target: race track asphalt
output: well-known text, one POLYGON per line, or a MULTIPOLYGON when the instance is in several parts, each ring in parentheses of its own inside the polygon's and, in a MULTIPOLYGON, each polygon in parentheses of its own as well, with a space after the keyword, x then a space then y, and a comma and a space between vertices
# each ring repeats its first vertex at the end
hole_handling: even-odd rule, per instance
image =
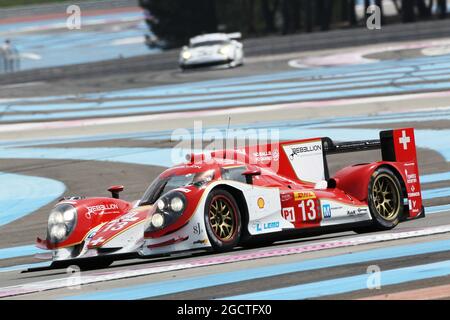
MULTIPOLYGON (((382 129, 415 126, 418 143, 418 154, 427 218, 403 223, 393 231, 360 236, 351 231, 275 243, 270 246, 252 249, 239 248, 228 254, 197 253, 149 260, 118 261, 107 269, 82 272, 83 285, 73 288, 72 278, 63 270, 21 271, 43 263, 33 257, 32 244, 36 237, 45 235, 47 216, 54 200, 0 227, 0 297, 7 299, 219 299, 355 299, 399 293, 450 284, 450 231, 444 227, 450 226, 450 108, 450 87, 446 88, 448 56, 425 56, 415 49, 396 60, 392 55, 376 56, 379 61, 359 66, 328 66, 296 70, 287 65, 296 53, 250 60, 240 69, 186 72, 174 70, 82 79, 69 79, 56 83, 37 83, 0 89, 2 98, 14 99, 0 104, 3 109, 0 132, 0 174, 17 174, 17 194, 9 190, 23 206, 35 191, 22 188, 20 177, 47 178, 65 184, 64 195, 107 195, 107 186, 120 183, 127 187, 123 195, 126 200, 137 199, 153 179, 167 166, 168 152, 175 143, 170 141, 172 131, 178 128, 192 129, 195 120, 201 120, 204 128, 226 128, 230 116, 231 128, 278 129, 282 140, 313 135, 326 135, 339 141, 372 138, 382 129), (275 92, 265 100, 243 105, 242 99, 262 98, 267 90, 280 90, 284 88, 311 88, 302 92, 275 92), (380 289, 368 289, 368 266, 380 269, 380 289), (131 116, 125 111, 161 105, 179 108, 170 113, 139 110, 131 116), (121 102, 118 106, 105 106, 103 110, 126 110, 116 115, 98 114, 100 102, 121 102), (358 93, 351 91, 363 82, 367 82, 358 93), (198 98, 205 104, 188 105, 198 98), (381 76, 387 76, 389 83, 379 82, 381 76), (160 103, 154 99, 178 99, 160 103), (411 79, 402 84, 398 79, 411 79), (104 279, 109 274, 116 280, 104 279)), ((345 165, 373 160, 380 155, 373 151, 331 157, 331 172, 345 165)), ((349 48, 322 52, 298 53, 302 57, 340 54, 356 50, 349 48)), ((441 299, 450 297, 442 288, 427 293, 428 297, 441 299)), ((0 209, 8 210, 9 200, 0 198, 0 209)))

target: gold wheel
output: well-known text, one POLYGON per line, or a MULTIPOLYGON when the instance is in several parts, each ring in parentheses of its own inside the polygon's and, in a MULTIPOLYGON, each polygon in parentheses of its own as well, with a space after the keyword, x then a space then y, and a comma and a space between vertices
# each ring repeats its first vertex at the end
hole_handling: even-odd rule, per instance
POLYGON ((213 198, 210 205, 209 210, 208 216, 211 227, 215 235, 219 240, 224 241, 229 241, 233 239, 235 235, 236 231, 236 210, 228 199, 224 196, 218 195, 213 198))
POLYGON ((390 175, 384 173, 377 176, 374 182, 372 190, 372 197, 374 206, 380 216, 384 219, 390 221, 396 219, 400 211, 400 191, 397 186, 394 180, 390 175))

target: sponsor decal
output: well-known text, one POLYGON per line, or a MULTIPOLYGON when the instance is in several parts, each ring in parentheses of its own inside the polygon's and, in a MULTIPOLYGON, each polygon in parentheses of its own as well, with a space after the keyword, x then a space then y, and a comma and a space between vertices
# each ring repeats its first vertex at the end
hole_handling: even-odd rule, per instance
POLYGON ((411 210, 415 209, 417 205, 417 201, 415 200, 409 200, 408 202, 409 210, 411 210))
POLYGON ((315 193, 311 191, 302 191, 298 192, 294 192, 294 197, 295 201, 301 201, 311 199, 315 199, 316 197, 315 193))
POLYGON ((194 241, 193 244, 206 244, 208 243, 208 239, 199 239, 201 240, 194 241))
POLYGON ((99 237, 99 238, 89 242, 90 245, 95 246, 96 246, 106 241, 107 240, 102 237, 99 237))
POLYGON ((180 191, 186 193, 192 192, 190 191, 192 190, 185 188, 177 188, 176 191, 180 191))
POLYGON ((291 200, 293 196, 292 195, 291 193, 284 193, 279 197, 281 197, 281 201, 287 201, 291 200))
POLYGON ((293 207, 282 208, 282 217, 286 220, 293 223, 294 221, 295 223, 295 211, 293 207))
POLYGON ((417 183, 417 175, 415 173, 409 174, 407 170, 405 168, 405 174, 407 181, 408 184, 417 183))
POLYGON ((89 219, 94 215, 114 214, 119 212, 119 208, 117 204, 111 204, 103 205, 89 206, 85 208, 88 210, 86 214, 85 215, 87 219, 89 219))
POLYGON ((255 158, 257 162, 263 162, 274 161, 278 161, 279 159, 279 152, 276 150, 272 151, 267 151, 257 152, 253 153, 253 157, 255 158))
POLYGON ((410 191, 412 192, 408 193, 408 198, 415 197, 420 197, 420 192, 415 192, 416 190, 416 188, 413 184, 410 188, 410 191))
POLYGON ((408 193, 408 198, 419 197, 420 197, 420 192, 416 192, 412 193, 408 193))
POLYGON ((202 231, 200 223, 198 223, 194 225, 193 228, 193 232, 195 235, 199 235, 201 234, 203 230, 202 231))
POLYGON ((323 206, 322 204, 322 209, 323 217, 324 219, 328 219, 331 218, 332 214, 332 212, 331 205, 329 204, 324 204, 323 206))
POLYGON ((366 208, 354 208, 356 209, 348 210, 347 211, 347 215, 349 216, 353 216, 364 215, 368 213, 368 209, 366 208))
POLYGON ((262 223, 264 224, 258 223, 256 223, 256 231, 258 232, 262 232, 264 230, 274 229, 279 228, 279 222, 270 222, 266 223, 262 223))
POLYGON ((316 144, 316 145, 305 146, 297 147, 292 147, 291 150, 291 154, 289 155, 289 159, 292 160, 299 155, 303 154, 304 153, 309 153, 313 152, 322 151, 322 147, 320 144, 316 144))
POLYGON ((263 209, 265 206, 265 202, 263 198, 261 197, 259 197, 257 201, 257 204, 260 209, 263 209))
POLYGON ((410 137, 406 135, 406 131, 404 130, 402 130, 402 135, 399 139, 399 143, 403 145, 403 150, 408 150, 408 145, 411 141, 411 139, 410 137))

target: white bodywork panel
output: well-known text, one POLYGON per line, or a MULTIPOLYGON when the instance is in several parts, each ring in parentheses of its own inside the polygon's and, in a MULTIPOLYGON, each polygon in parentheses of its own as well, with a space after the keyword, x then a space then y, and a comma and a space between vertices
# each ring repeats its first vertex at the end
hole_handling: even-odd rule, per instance
POLYGON ((325 171, 323 157, 322 143, 321 139, 312 141, 289 144, 283 144, 282 146, 285 153, 290 162, 291 165, 296 174, 298 179, 307 182, 316 183, 325 179, 325 171))
POLYGON ((353 206, 332 200, 323 199, 320 200, 322 216, 321 226, 326 226, 359 222, 363 221, 372 220, 368 206, 353 206))

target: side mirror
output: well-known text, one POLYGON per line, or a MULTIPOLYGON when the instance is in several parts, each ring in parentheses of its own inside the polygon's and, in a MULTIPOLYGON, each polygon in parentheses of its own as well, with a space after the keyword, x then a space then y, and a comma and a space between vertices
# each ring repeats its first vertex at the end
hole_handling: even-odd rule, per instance
POLYGON ((120 185, 116 185, 114 186, 110 186, 112 187, 108 188, 108 191, 111 192, 112 196, 112 198, 117 199, 119 199, 119 194, 124 190, 124 186, 120 185))
POLYGON ((252 184, 253 182, 253 176, 257 176, 261 175, 261 169, 257 167, 253 167, 249 168, 241 174, 243 175, 247 178, 246 179, 247 184, 252 184))

